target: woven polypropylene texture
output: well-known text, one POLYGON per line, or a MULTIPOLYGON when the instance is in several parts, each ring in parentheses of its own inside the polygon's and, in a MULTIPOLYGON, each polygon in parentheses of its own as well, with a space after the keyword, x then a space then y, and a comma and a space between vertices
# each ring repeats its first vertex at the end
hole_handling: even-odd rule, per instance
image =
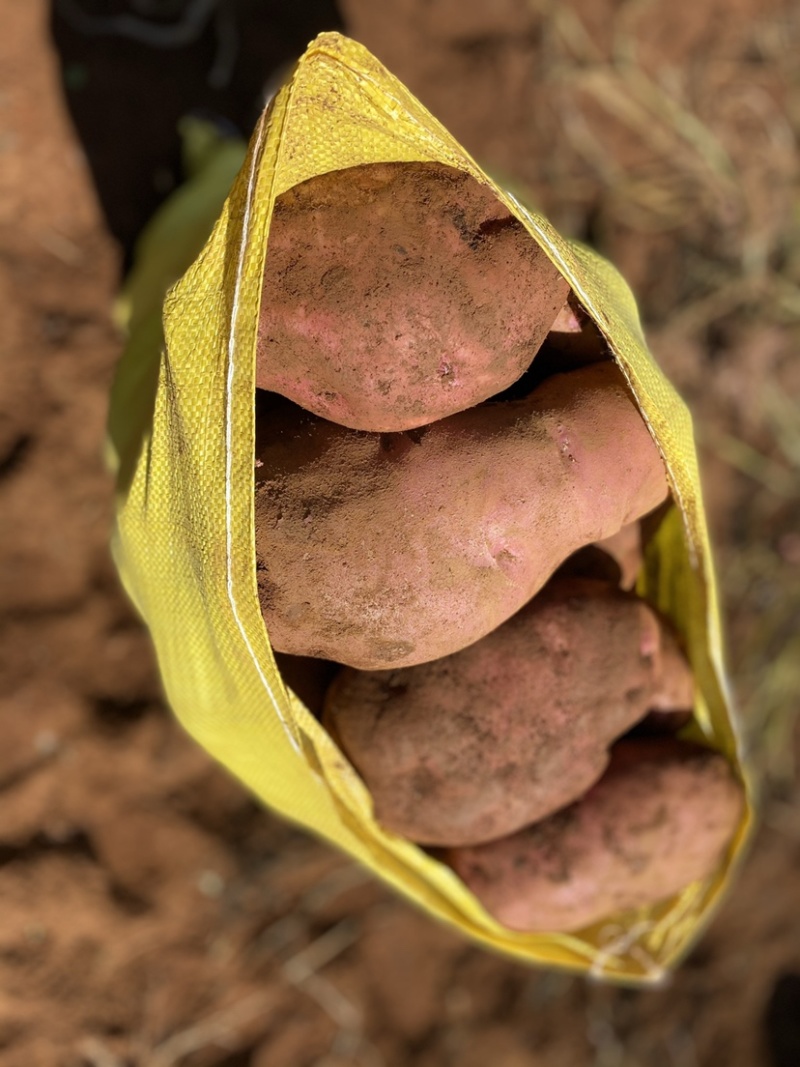
POLYGON ((111 425, 119 475, 114 552, 126 587, 150 628, 169 701, 186 729, 269 806, 348 852, 428 911, 484 944, 526 960, 632 981, 654 981, 682 953, 716 901, 745 839, 751 816, 748 811, 718 872, 661 905, 617 916, 572 936, 512 933, 491 919, 451 871, 412 844, 378 827, 365 786, 321 726, 283 683, 274 663, 257 598, 254 541, 254 378, 256 335, 269 224, 276 196, 312 176, 361 164, 388 161, 438 161, 466 172, 495 191, 559 268, 603 334, 624 372, 667 465, 675 504, 649 549, 639 592, 671 618, 686 640, 697 682, 696 729, 706 743, 723 751, 744 778, 724 682, 716 595, 689 413, 647 351, 633 297, 614 269, 585 248, 569 243, 490 180, 434 118, 364 48, 338 34, 324 34, 312 43, 253 134, 245 161, 206 246, 163 303, 163 340, 150 324, 145 340, 132 336, 115 384, 111 425))

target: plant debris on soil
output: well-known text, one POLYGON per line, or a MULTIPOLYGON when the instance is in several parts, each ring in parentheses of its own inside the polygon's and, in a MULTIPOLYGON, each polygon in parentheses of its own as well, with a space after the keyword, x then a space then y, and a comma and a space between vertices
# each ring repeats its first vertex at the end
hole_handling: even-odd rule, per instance
POLYGON ((204 22, 198 0, 76 0, 68 5, 0 0, 0 297, 3 313, 0 407, 0 699, 4 740, 0 750, 0 1066, 5 1067, 614 1067, 783 1067, 796 1064, 800 985, 800 808, 796 770, 800 676, 800 229, 798 171, 800 16, 789 0, 657 0, 619 5, 608 0, 432 0, 341 0, 339 15, 322 3, 295 5, 219 0, 204 22), (110 308, 135 235, 178 178, 176 118, 197 106, 249 132, 263 87, 319 30, 336 28, 342 18, 346 30, 374 51, 495 176, 550 215, 561 231, 591 242, 621 268, 637 295, 654 352, 691 406, 695 417, 729 635, 729 659, 746 743, 762 784, 761 826, 729 896, 693 952, 666 985, 636 992, 524 967, 480 951, 410 908, 346 859, 264 811, 183 734, 165 706, 148 638, 119 588, 108 550, 112 487, 101 462, 107 394, 120 347, 110 308), (66 8, 164 26, 194 17, 198 32, 169 50, 160 35, 98 35, 66 8))

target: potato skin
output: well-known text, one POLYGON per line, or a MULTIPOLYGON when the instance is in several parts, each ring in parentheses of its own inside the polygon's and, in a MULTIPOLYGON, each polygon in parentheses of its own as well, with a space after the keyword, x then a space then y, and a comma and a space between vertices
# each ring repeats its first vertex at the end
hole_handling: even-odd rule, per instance
POLYGON ((448 849, 441 855, 496 919, 510 929, 529 932, 576 931, 628 909, 659 902, 713 872, 742 814, 744 802, 743 789, 723 756, 700 746, 668 738, 621 741, 615 746, 607 773, 579 802, 514 835, 479 847, 448 849))
POLYGON ((282 652, 326 658, 366 670, 408 666, 451 654, 484 636, 511 616, 540 589, 563 560, 582 545, 607 536, 654 508, 668 494, 664 464, 615 364, 608 362, 550 378, 523 400, 482 405, 413 432, 379 435, 348 430, 313 416, 274 396, 257 417, 256 476, 256 547, 260 601, 272 645, 282 652))
POLYGON ((387 829, 424 845, 472 845, 505 836, 567 805, 586 792, 606 768, 609 744, 645 715, 667 684, 675 694, 678 708, 692 708, 693 682, 686 662, 668 664, 677 677, 664 680, 664 647, 671 654, 673 639, 645 603, 605 582, 582 579, 553 579, 540 594, 502 626, 468 648, 443 659, 410 668, 377 672, 341 671, 326 694, 323 722, 364 778, 372 796, 376 819, 387 829))
POLYGON ((478 404, 516 381, 527 370, 569 292, 568 284, 525 229, 487 188, 465 173, 441 164, 386 162, 320 175, 288 190, 276 202, 268 240, 257 349, 256 385, 279 393, 321 417, 351 428, 381 432, 401 431, 427 424, 478 404))

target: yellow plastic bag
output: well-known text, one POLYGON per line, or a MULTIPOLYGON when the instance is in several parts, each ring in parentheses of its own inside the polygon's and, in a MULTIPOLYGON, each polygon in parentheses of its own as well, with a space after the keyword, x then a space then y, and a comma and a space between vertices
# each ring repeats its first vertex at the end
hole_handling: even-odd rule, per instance
POLYGON ((420 103, 361 46, 334 33, 314 41, 261 120, 252 138, 245 161, 205 248, 164 300, 162 339, 157 322, 142 318, 123 358, 113 392, 110 435, 118 482, 115 555, 125 586, 150 628, 169 702, 188 731, 271 808, 346 851, 427 911, 485 945, 531 963, 554 965, 624 980, 655 980, 680 955, 718 898, 752 821, 749 808, 718 872, 664 903, 610 918, 574 935, 512 933, 494 921, 448 868, 376 824, 363 782, 312 715, 283 683, 274 662, 257 599, 254 544, 254 362, 263 268, 274 198, 299 182, 328 171, 382 161, 436 161, 464 171, 493 189, 559 268, 603 334, 625 375, 667 464, 675 503, 648 550, 639 592, 669 616, 685 637, 698 685, 694 730, 742 772, 723 671, 717 601, 689 414, 646 350, 633 296, 613 269, 590 251, 562 239, 546 222, 495 185, 420 103))

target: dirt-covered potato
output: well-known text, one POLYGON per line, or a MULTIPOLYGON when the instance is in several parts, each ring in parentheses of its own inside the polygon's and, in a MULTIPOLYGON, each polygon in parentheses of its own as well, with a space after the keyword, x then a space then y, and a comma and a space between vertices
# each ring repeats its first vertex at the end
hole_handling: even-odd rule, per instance
POLYGON ((323 721, 364 778, 374 801, 376 819, 390 830, 422 844, 475 844, 504 836, 559 809, 581 796, 600 777, 608 762, 608 745, 653 708, 669 701, 674 709, 692 709, 693 680, 673 637, 644 602, 602 581, 557 578, 509 621, 479 641, 454 655, 410 668, 379 672, 341 671, 327 693, 323 721))
POLYGON ((664 465, 615 364, 608 362, 549 379, 520 401, 486 404, 412 432, 380 435, 349 430, 320 419, 271 393, 257 417, 256 478, 256 546, 261 606, 272 643, 280 651, 335 660, 362 669, 384 669, 412 665, 448 655, 483 637, 511 616, 542 587, 562 561, 581 545, 606 537, 658 505, 668 493, 664 465))
POLYGON ((544 253, 489 189, 464 173, 434 162, 389 162, 359 166, 314 177, 278 197, 269 233, 258 338, 256 382, 260 388, 281 393, 311 412, 347 427, 375 431, 400 431, 424 425, 475 405, 506 388, 526 371, 564 302, 570 287, 544 253))
POLYGON ((525 931, 574 931, 624 910, 661 901, 714 871, 743 811, 743 790, 723 756, 706 748, 669 738, 622 741, 615 746, 607 773, 579 802, 512 836, 473 848, 453 848, 442 855, 495 918, 510 929, 525 931))

